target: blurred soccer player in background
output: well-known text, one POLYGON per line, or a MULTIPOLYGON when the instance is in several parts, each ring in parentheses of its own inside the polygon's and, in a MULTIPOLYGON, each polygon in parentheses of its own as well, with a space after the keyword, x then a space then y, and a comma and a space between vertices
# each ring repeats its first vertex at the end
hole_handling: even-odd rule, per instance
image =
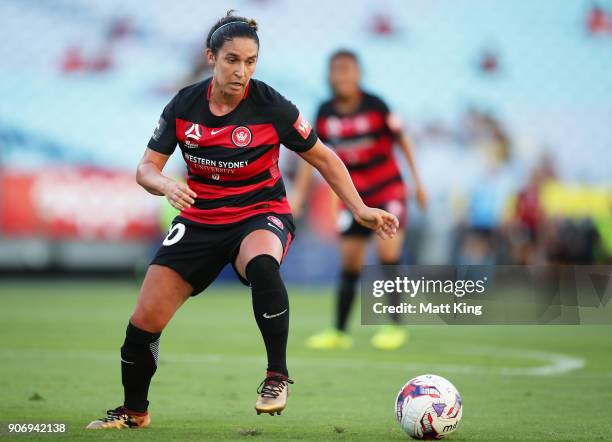
MULTIPOLYGON (((415 197, 421 209, 426 209, 427 197, 419 177, 413 156, 410 141, 402 130, 400 121, 390 110, 382 99, 363 90, 361 86, 361 71, 357 55, 349 50, 338 50, 331 56, 329 64, 329 82, 334 96, 320 105, 316 121, 316 128, 321 140, 333 148, 345 164, 360 195, 369 206, 382 208, 397 216, 400 221, 400 231, 393 239, 385 242, 376 240, 377 255, 382 265, 400 265, 407 214, 407 190, 393 152, 393 146, 397 144, 406 158, 413 177, 415 197)), ((352 339, 347 332, 347 324, 371 232, 359 224, 344 207, 338 207, 337 224, 340 235, 340 247, 342 260, 340 280, 337 291, 335 326, 310 337, 307 341, 309 348, 317 349, 348 348, 352 346, 352 339)), ((390 316, 395 325, 381 327, 371 340, 375 348, 391 350, 398 348, 407 340, 407 331, 398 325, 399 316, 390 316)), ((292 203, 295 216, 299 216, 311 182, 312 167, 306 163, 301 165, 296 177, 292 203)))
POLYGON ((266 374, 257 391, 258 395, 255 406, 257 413, 279 414, 285 408, 290 384, 286 355, 289 326, 289 302, 286 288, 280 274, 280 266, 294 234, 293 222, 278 164, 280 143, 297 152, 318 170, 362 225, 372 228, 383 238, 394 237, 399 223, 395 216, 380 209, 366 206, 356 190, 344 165, 333 151, 324 145, 293 104, 264 82, 252 79, 260 52, 256 21, 234 16, 230 12, 212 27, 207 37, 206 57, 213 70, 213 77, 180 90, 165 108, 138 167, 137 182, 153 195, 164 196, 180 212, 147 271, 135 309, 129 321, 121 353, 121 366, 124 403, 88 425, 88 429, 115 429, 147 427, 150 423, 148 392, 151 380, 156 371, 161 333, 182 304, 208 287, 227 264, 231 264, 241 281, 251 288, 253 311, 265 345, 268 362, 266 374), (178 144, 187 166, 187 183, 178 182, 161 173, 178 144))

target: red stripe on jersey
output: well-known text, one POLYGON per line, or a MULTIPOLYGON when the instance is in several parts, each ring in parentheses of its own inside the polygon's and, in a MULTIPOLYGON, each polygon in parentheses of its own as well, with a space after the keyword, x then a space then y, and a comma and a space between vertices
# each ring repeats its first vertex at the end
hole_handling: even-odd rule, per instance
MULTIPOLYGON (((392 155, 386 161, 377 165, 367 169, 350 171, 351 177, 357 190, 361 194, 371 189, 395 176, 401 176, 398 165, 392 155)), ((406 187, 403 182, 397 181, 384 186, 375 192, 363 197, 365 204, 373 206, 377 206, 390 200, 396 199, 403 200, 407 197, 406 187)))
POLYGON ((268 169, 269 169, 273 177, 279 177, 280 173, 278 167, 278 163, 280 151, 278 144, 268 152, 263 155, 252 163, 247 169, 249 176, 253 176, 258 174, 268 169))
POLYGON ((407 190, 405 184, 402 182, 395 182, 381 189, 374 194, 363 198, 365 204, 372 207, 379 207, 390 201, 397 200, 404 202, 407 197, 407 190))
POLYGON ((374 186, 378 183, 382 182, 393 176, 400 175, 399 169, 393 157, 391 156, 384 162, 368 169, 350 171, 350 175, 358 192, 362 192, 374 186))
POLYGON ((193 206, 181 211, 180 215, 192 221, 200 223, 218 225, 234 223, 244 220, 255 215, 266 213, 287 214, 292 213, 287 200, 284 196, 281 201, 269 201, 256 203, 252 205, 241 207, 223 207, 215 209, 205 210, 201 210, 193 207, 193 206))
POLYGON ((265 187, 271 187, 278 181, 279 177, 273 177, 269 179, 258 183, 249 185, 236 187, 224 187, 201 183, 188 179, 187 182, 189 187, 196 192, 197 198, 204 199, 215 199, 238 195, 265 187))
MULTIPOLYGON (((363 198, 364 203, 368 206, 373 207, 379 207, 383 208, 388 203, 392 201, 398 201, 401 203, 405 203, 408 194, 405 184, 402 182, 394 182, 383 188, 374 194, 363 198)), ((404 221, 405 222, 406 211, 404 209, 404 220, 400 219, 400 227, 404 221)), ((345 205, 341 203, 342 207, 345 205)))
POLYGON ((362 145, 348 145, 344 147, 341 142, 334 149, 343 162, 348 166, 354 163, 365 163, 371 160, 374 156, 383 155, 387 155, 392 156, 393 139, 387 135, 373 139, 373 142, 365 143, 362 145))
POLYGON ((320 117, 317 121, 316 126, 318 134, 326 139, 351 137, 368 134, 380 131, 387 127, 386 124, 385 116, 382 112, 374 110, 347 116, 326 116, 320 117))
POLYGON ((191 174, 213 179, 219 179, 227 182, 244 180, 257 175, 269 169, 272 176, 281 176, 278 168, 279 150, 279 146, 276 145, 247 166, 238 168, 231 169, 219 167, 215 165, 200 164, 191 160, 185 155, 183 155, 184 159, 191 174))
POLYGON ((315 121, 315 125, 317 133, 321 138, 325 138, 325 139, 329 138, 328 130, 326 126, 326 123, 329 117, 320 117, 315 121))
MULTIPOLYGON (((209 147, 219 147, 234 148, 238 147, 232 142, 232 133, 235 128, 242 125, 231 125, 213 128, 178 118, 176 118, 176 136, 179 142, 186 144, 188 148, 209 147)), ((252 137, 250 143, 245 147, 254 148, 262 145, 279 144, 279 138, 277 132, 272 124, 255 124, 243 126, 250 130, 252 137)))

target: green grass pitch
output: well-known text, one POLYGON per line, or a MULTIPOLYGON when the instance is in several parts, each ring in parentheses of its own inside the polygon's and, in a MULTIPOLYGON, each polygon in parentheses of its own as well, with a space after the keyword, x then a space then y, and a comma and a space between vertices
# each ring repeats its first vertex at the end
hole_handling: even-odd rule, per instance
MULTIPOLYGON (((350 351, 316 352, 304 348, 305 337, 329 325, 332 301, 330 289, 290 287, 291 321, 289 368, 295 382, 287 409, 282 416, 255 415, 255 390, 265 373, 264 347, 253 317, 247 289, 236 286, 213 286, 208 292, 188 301, 163 333, 160 349, 160 364, 150 392, 152 427, 142 430, 93 432, 82 429, 87 423, 122 402, 118 350, 139 288, 135 284, 108 282, 30 283, 0 283, 0 420, 5 426, 7 422, 67 422, 69 431, 60 440, 329 440, 403 440, 407 438, 395 421, 394 400, 398 389, 411 377, 429 372, 445 376, 457 386, 464 400, 463 420, 450 441, 534 440, 583 441, 612 440, 612 328, 600 326, 479 327, 417 326, 410 328, 410 342, 399 352, 379 352, 370 347, 369 340, 376 328, 358 326, 356 310, 352 320, 356 344, 350 351)), ((20 436, 13 440, 52 440, 54 436, 20 436)))

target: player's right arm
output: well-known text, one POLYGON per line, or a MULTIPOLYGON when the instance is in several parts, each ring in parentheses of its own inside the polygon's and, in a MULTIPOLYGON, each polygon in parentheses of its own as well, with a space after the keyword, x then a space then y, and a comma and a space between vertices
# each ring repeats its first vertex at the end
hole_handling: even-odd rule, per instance
POLYGON ((162 170, 176 147, 178 141, 175 132, 175 121, 178 96, 177 94, 164 109, 137 169, 136 180, 145 190, 155 195, 164 196, 175 209, 182 210, 188 208, 195 202, 196 193, 185 184, 174 180, 162 174, 162 170))
POLYGON ((164 175, 162 171, 170 155, 165 155, 148 148, 147 148, 137 168, 136 181, 140 185, 151 194, 165 196, 172 206, 180 210, 190 207, 195 201, 196 193, 184 183, 178 182, 164 175))

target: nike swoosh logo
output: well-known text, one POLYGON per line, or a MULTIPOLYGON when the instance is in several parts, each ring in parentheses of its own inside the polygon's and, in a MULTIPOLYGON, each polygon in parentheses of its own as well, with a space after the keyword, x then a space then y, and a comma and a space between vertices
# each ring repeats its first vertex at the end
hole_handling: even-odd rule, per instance
POLYGON ((211 133, 210 131, 211 136, 213 136, 225 130, 226 128, 227 130, 227 127, 223 127, 225 128, 211 130, 211 133))
POLYGON ((133 362, 127 361, 122 358, 119 358, 122 360, 120 361, 128 364, 135 364, 135 362, 133 362))
POLYGON ((270 223, 266 223, 270 226, 276 229, 281 232, 283 231, 275 225, 274 225, 270 223))
POLYGON ((267 313, 264 313, 263 316, 264 318, 268 319, 272 318, 277 317, 287 312, 287 309, 286 309, 281 312, 276 314, 271 315, 267 313))

